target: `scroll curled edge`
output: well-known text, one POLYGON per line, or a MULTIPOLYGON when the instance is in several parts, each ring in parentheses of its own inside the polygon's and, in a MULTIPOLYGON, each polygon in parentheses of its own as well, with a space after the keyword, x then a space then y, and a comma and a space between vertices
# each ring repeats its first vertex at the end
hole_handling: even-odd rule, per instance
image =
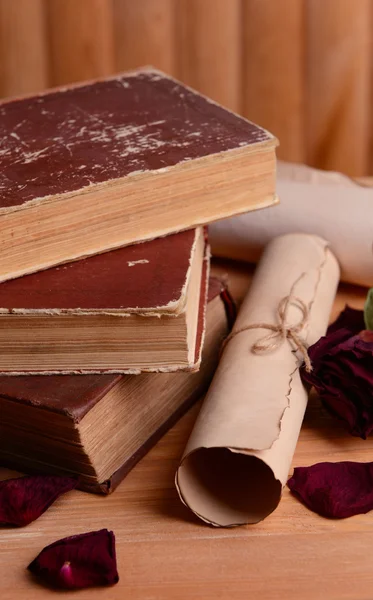
MULTIPOLYGON (((227 344, 176 474, 176 484, 181 500, 201 519, 214 526, 233 526, 259 522, 277 507, 287 478, 307 403, 307 393, 302 384, 299 369, 302 360, 286 339, 276 351, 263 355, 255 355, 249 349, 264 331, 254 329, 239 333, 227 344)), ((288 234, 274 239, 265 250, 236 321, 237 329, 250 323, 275 322, 278 303, 292 291, 308 305, 309 319, 301 335, 309 346, 325 334, 339 279, 339 266, 326 241, 319 237, 305 234, 288 234)), ((288 314, 289 322, 294 323, 299 320, 298 308, 291 306, 288 314)))
POLYGON ((257 262, 266 244, 279 235, 301 232, 309 234, 316 234, 328 240, 332 251, 339 261, 342 281, 369 287, 373 286, 373 188, 360 185, 342 174, 317 170, 303 165, 278 164, 277 192, 281 202, 269 210, 254 211, 212 223, 209 227, 209 240, 213 255, 249 262, 257 262))

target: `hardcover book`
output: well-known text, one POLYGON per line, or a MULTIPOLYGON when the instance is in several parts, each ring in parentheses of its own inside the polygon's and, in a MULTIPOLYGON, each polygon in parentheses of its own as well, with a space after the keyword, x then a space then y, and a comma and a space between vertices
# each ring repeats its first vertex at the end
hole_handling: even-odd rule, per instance
POLYGON ((199 366, 203 340, 209 261, 204 229, 200 227, 147 242, 115 250, 0 284, 0 372, 4 374, 111 373, 138 373, 142 371, 155 371, 196 370, 199 366))
POLYGON ((80 487, 88 491, 103 493, 110 493, 120 481, 137 462, 176 421, 206 390, 218 360, 221 343, 234 316, 232 312, 233 306, 228 292, 217 279, 210 279, 206 339, 200 371, 193 373, 167 373, 120 376, 122 375, 0 377, 0 461, 2 465, 28 472, 77 475, 80 479, 80 487))
POLYGON ((98 253, 193 227, 249 210, 269 206, 275 203, 275 138, 265 130, 232 113, 156 70, 143 69, 104 80, 62 88, 28 98, 0 102, 0 242, 1 246, 0 281, 9 279, 98 253))

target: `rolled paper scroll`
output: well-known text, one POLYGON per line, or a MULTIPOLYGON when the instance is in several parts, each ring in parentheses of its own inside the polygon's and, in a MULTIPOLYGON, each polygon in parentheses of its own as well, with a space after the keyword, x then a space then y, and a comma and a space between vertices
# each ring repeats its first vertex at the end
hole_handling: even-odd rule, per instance
POLYGON ((373 283, 373 189, 359 185, 347 177, 339 173, 319 171, 303 165, 280 164, 278 170, 277 190, 280 200, 280 204, 270 209, 247 213, 211 224, 209 228, 209 239, 213 255, 253 262, 257 262, 266 244, 276 236, 294 232, 300 232, 318 235, 329 241, 332 250, 340 263, 342 281, 372 287, 373 283))
POLYGON ((304 234, 289 234, 275 239, 268 245, 258 266, 248 293, 243 303, 231 335, 224 348, 219 365, 188 443, 176 476, 176 484, 182 501, 200 518, 214 526, 233 526, 258 522, 272 512, 278 504, 287 478, 307 403, 307 393, 301 382, 299 369, 303 359, 302 350, 325 334, 339 279, 339 266, 326 241, 321 238, 304 234))

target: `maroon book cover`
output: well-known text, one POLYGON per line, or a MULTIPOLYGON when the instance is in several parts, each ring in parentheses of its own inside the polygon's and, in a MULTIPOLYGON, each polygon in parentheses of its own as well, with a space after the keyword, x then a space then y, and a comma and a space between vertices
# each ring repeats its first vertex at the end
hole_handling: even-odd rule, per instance
POLYGON ((91 188, 95 185, 145 171, 155 171, 174 166, 179 163, 257 144, 274 143, 273 136, 260 127, 234 114, 162 73, 148 69, 125 74, 101 81, 63 88, 28 98, 2 102, 0 106, 0 213, 53 196, 91 188))
POLYGON ((229 111, 166 75, 148 68, 92 82, 72 85, 30 97, 0 102, 0 282, 117 248, 207 224, 213 221, 258 208, 271 206, 277 202, 275 187, 275 148, 277 140, 264 129, 229 111))
MULTIPOLYGON (((22 376, 14 377, 0 376, 0 397, 15 403, 36 408, 66 417, 77 426, 88 412, 109 392, 123 380, 124 375, 96 375, 76 376, 58 375, 56 376, 22 376)), ((175 408, 161 424, 153 431, 142 445, 105 481, 91 484, 86 481, 80 485, 81 489, 92 492, 106 494, 111 493, 124 477, 178 419, 199 399, 206 389, 212 376, 211 366, 206 373, 202 372, 196 383, 193 392, 185 397, 181 403, 175 402, 175 408)), ((212 277, 209 281, 208 294, 208 303, 220 295, 226 314, 226 333, 232 327, 235 314, 235 306, 227 288, 217 279, 212 277)), ((0 461, 5 466, 30 472, 35 471, 27 462, 25 458, 12 456, 12 450, 4 441, 4 432, 0 438, 0 461)), ((52 468, 41 465, 36 472, 54 472, 52 468)), ((219 351, 219 346, 212 348, 216 362, 219 351)), ((175 376, 192 377, 194 375, 184 373, 175 376)))
POLYGON ((206 233, 201 227, 101 254, 12 280, 0 283, 0 374, 48 374, 132 373, 142 371, 195 370, 199 367, 205 324, 206 298, 209 261, 206 233), (146 346, 147 339, 152 344, 153 352, 151 358, 146 346), (169 347, 178 349, 178 354, 168 351, 169 347), (178 330, 174 324, 177 319, 180 323, 178 330), (114 335, 113 350, 109 345, 114 335), (133 331, 142 331, 134 336, 133 331))
POLYGON ((2 314, 64 314, 101 313, 110 314, 158 312, 164 314, 175 314, 182 303, 191 261, 195 246, 198 229, 194 229, 118 249, 12 280, 0 283, 0 324, 2 314))

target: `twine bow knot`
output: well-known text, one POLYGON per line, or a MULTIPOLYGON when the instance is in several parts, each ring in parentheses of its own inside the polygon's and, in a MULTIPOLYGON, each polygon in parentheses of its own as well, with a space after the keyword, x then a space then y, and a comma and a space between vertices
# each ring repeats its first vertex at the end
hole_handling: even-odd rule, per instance
POLYGON ((260 338, 252 345, 251 350, 254 354, 263 354, 274 351, 278 348, 288 339, 292 346, 296 349, 300 351, 304 359, 306 371, 311 373, 312 367, 310 358, 307 351, 307 345, 304 339, 299 335, 307 324, 309 317, 309 310, 305 302, 299 297, 290 294, 281 300, 278 307, 278 315, 279 321, 277 325, 262 322, 248 325, 232 331, 223 343, 222 351, 229 341, 239 333, 252 329, 265 329, 270 330, 270 333, 260 338), (296 324, 289 324, 287 320, 287 315, 289 306, 296 306, 301 312, 301 318, 296 324))

